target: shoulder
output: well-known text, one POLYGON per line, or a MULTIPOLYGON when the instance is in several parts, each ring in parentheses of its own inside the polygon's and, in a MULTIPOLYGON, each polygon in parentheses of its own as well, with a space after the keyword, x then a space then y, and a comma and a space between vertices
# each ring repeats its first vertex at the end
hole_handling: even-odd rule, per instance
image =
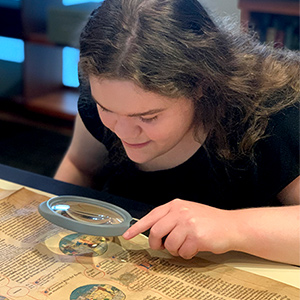
POLYGON ((299 108, 299 104, 292 106, 284 109, 272 116, 270 118, 268 126, 266 130, 266 140, 270 143, 274 142, 275 143, 284 143, 291 146, 295 147, 299 149, 299 137, 300 129, 299 131, 300 121, 299 108))
POLYGON ((299 137, 299 105, 295 106, 289 107, 277 113, 270 118, 266 133, 264 138, 257 142, 255 149, 257 171, 258 181, 261 182, 266 190, 273 191, 272 195, 276 195, 296 178, 299 176, 299 148, 300 144, 299 137))
POLYGON ((299 111, 300 113, 299 107, 299 103, 295 104, 295 105, 287 107, 270 117, 269 128, 273 128, 276 132, 285 129, 283 128, 288 128, 292 130, 292 133, 297 133, 299 136, 299 123, 300 119, 299 118, 300 116, 299 111))

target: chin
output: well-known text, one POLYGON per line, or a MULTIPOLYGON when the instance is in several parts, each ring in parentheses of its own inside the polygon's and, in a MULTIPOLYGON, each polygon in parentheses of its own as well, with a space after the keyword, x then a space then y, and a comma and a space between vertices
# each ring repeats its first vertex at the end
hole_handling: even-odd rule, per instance
POLYGON ((128 156, 130 160, 134 162, 135 163, 140 164, 144 164, 148 162, 150 160, 141 159, 143 158, 132 157, 128 156))
POLYGON ((133 155, 127 152, 126 153, 129 159, 135 163, 140 164, 144 164, 150 161, 151 159, 152 158, 148 158, 136 155, 133 155))

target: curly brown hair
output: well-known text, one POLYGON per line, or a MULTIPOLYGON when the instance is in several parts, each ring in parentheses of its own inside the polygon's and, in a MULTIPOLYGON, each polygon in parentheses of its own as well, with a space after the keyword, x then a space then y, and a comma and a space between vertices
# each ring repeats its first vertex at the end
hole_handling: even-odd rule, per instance
POLYGON ((143 89, 172 98, 185 97, 194 102, 195 112, 194 122, 196 139, 199 126, 204 126, 208 133, 205 143, 205 148, 216 153, 219 158, 230 160, 246 155, 251 157, 254 144, 263 137, 270 116, 288 106, 299 103, 300 93, 299 83, 300 69, 299 53, 295 51, 279 50, 260 44, 250 35, 226 25, 218 20, 213 21, 209 14, 197 0, 107 0, 93 12, 81 35, 80 44, 80 58, 79 67, 81 80, 87 79, 90 74, 101 78, 130 80, 143 89))

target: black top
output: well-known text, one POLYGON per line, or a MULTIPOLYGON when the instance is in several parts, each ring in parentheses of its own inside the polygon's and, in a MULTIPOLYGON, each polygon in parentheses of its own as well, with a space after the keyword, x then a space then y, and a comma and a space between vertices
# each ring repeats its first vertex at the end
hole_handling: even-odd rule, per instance
MULTIPOLYGON (((290 107, 273 116, 270 120, 266 131, 267 137, 259 141, 255 147, 256 162, 240 161, 229 167, 216 158, 210 157, 202 146, 192 157, 182 164, 176 167, 162 171, 146 172, 138 170, 133 163, 126 160, 119 163, 107 162, 107 173, 102 188, 109 193, 157 206, 176 198, 193 201, 225 209, 233 209, 249 207, 274 206, 282 205, 275 197, 279 192, 299 175, 299 107, 290 107)), ((111 154, 120 146, 116 146, 118 139, 116 135, 104 127, 98 115, 96 105, 90 98, 89 93, 81 92, 78 107, 80 115, 86 127, 94 137, 103 143, 111 154)))

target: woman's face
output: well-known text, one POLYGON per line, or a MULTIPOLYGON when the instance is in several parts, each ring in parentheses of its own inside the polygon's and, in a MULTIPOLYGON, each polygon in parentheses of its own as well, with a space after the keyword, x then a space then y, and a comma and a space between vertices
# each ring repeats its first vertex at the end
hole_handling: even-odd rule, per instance
POLYGON ((151 92, 147 92, 140 88, 130 81, 99 79, 92 76, 90 79, 91 92, 93 97, 97 104, 99 115, 104 125, 116 134, 120 139, 129 158, 138 164, 142 169, 149 170, 155 170, 173 167, 183 162, 191 156, 201 145, 193 139, 193 124, 194 109, 192 101, 184 98, 171 99, 151 92))

